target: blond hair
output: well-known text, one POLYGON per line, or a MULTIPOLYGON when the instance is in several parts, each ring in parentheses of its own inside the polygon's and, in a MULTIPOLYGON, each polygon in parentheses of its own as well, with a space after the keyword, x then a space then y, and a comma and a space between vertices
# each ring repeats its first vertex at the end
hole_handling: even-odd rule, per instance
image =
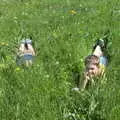
POLYGON ((84 63, 86 67, 90 65, 91 64, 95 64, 93 65, 99 66, 99 61, 100 63, 99 59, 100 58, 95 55, 90 55, 85 58, 85 62, 84 63))

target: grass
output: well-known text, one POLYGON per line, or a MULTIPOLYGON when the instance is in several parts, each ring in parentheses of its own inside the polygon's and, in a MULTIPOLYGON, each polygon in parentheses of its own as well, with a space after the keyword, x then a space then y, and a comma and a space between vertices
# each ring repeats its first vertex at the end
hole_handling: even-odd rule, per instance
POLYGON ((99 1, 95 0, 88 0, 84 1, 80 0, 60 0, 40 0, 17 0, 19 1, 11 0, 0 0, 0 63, 0 116, 1 120, 120 120, 119 112, 120 110, 119 99, 120 95, 119 84, 119 59, 120 57, 119 52, 120 21, 119 23, 120 11, 120 2, 117 0, 103 0, 99 1), (73 72, 82 73, 84 69, 83 60, 91 51, 92 46, 97 38, 103 37, 105 32, 109 30, 110 31, 109 38, 111 46, 109 49, 111 57, 111 60, 106 72, 106 76, 104 78, 100 78, 96 84, 83 92, 72 92, 71 88, 75 86, 73 77, 72 76, 73 72), (18 46, 22 37, 32 35, 35 49, 36 49, 37 56, 34 64, 32 67, 28 68, 17 67, 15 62, 16 50, 16 46, 18 46))

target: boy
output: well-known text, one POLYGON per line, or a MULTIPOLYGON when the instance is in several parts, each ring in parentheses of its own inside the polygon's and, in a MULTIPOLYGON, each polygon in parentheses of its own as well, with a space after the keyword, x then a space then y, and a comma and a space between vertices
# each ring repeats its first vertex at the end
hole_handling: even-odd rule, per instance
POLYGON ((100 39, 100 41, 99 39, 93 48, 93 52, 92 55, 87 56, 85 59, 85 76, 84 74, 85 78, 84 80, 83 89, 84 89, 88 83, 89 80, 91 80, 91 82, 94 82, 93 78, 100 75, 103 75, 107 64, 107 59, 105 55, 105 51, 107 43, 107 39, 103 40, 104 39, 100 39))

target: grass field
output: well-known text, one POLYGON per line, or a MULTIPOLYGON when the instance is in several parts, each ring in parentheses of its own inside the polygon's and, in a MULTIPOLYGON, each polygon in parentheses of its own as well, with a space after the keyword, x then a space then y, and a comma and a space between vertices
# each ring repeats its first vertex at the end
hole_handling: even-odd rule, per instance
POLYGON ((120 73, 119 75, 120 67, 120 22, 120 0, 47 0, 0 0, 0 120, 120 120, 120 73), (71 88, 75 87, 74 82, 73 72, 82 73, 84 68, 83 60, 87 55, 91 53, 91 49, 96 39, 105 36, 103 35, 109 30, 109 51, 111 58, 109 65, 106 71, 106 76, 102 78, 93 86, 82 92, 72 92, 71 88), (30 34, 33 38, 34 45, 37 55, 33 66, 29 68, 24 68, 16 66, 15 60, 16 52, 16 48, 19 44, 20 40, 25 36, 29 36, 30 34))

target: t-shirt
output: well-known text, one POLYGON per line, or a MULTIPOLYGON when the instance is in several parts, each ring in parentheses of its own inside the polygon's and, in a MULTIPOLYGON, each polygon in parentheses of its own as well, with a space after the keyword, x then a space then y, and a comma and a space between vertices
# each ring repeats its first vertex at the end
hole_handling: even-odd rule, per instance
POLYGON ((101 56, 100 59, 100 69, 104 72, 105 69, 107 65, 107 58, 105 56, 101 56))

